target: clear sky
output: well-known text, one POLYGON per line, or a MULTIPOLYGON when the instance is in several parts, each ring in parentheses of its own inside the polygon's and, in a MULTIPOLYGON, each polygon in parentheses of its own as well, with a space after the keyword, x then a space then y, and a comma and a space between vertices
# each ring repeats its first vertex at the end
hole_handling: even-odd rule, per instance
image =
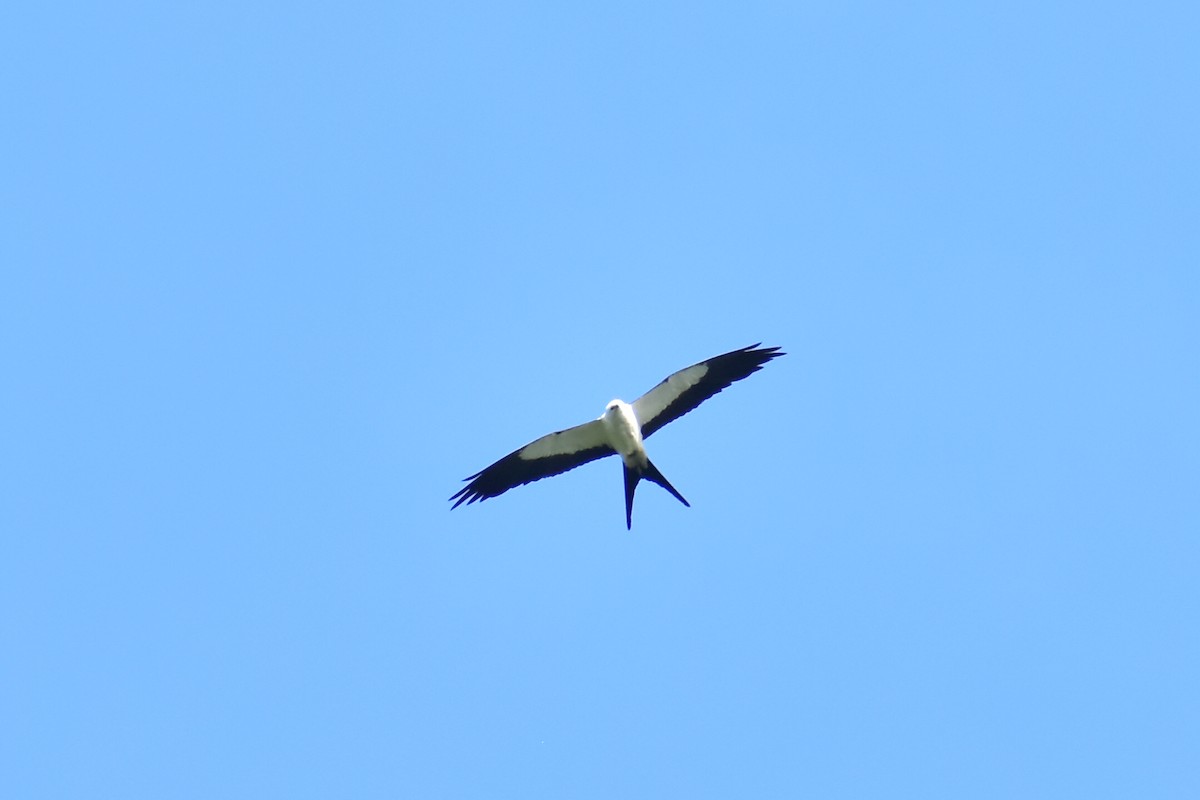
POLYGON ((601 798, 646 797, 1180 798, 1200 796, 1200 23, 1193 3, 810 4, 126 3, 17 3, 1 13, 0 341, 4 378, 0 401, 0 796, 7 798, 601 798), (610 459, 451 513, 461 479, 541 434, 596 417, 614 396, 630 400, 679 367, 760 340, 790 353, 651 438, 650 455, 692 507, 645 483, 626 532, 620 464, 610 459))

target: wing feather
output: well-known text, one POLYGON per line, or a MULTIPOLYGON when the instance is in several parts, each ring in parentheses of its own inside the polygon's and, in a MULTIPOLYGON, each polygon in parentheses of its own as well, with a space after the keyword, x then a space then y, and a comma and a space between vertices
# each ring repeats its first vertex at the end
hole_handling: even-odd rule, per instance
POLYGON ((640 424, 643 438, 648 437, 662 427, 692 410, 733 383, 751 375, 772 359, 784 355, 778 346, 758 349, 760 343, 708 359, 672 374, 634 402, 633 407, 640 424))
POLYGON ((603 424, 599 419, 584 424, 546 435, 513 452, 472 476, 464 479, 471 482, 449 499, 455 501, 453 509, 465 502, 469 504, 497 496, 517 486, 561 473, 616 452, 608 443, 603 424))

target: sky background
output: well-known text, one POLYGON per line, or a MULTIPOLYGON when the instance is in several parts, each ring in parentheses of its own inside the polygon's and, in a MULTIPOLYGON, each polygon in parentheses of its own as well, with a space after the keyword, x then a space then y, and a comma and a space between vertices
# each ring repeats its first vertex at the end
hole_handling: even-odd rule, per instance
POLYGON ((0 265, 0 796, 9 798, 644 797, 1184 798, 1200 796, 1200 54, 1199 14, 1191 3, 813 4, 99 3, 9 4, 0 14, 0 265), (646 483, 626 532, 620 465, 611 459, 450 513, 460 480, 537 436, 596 417, 614 396, 631 400, 680 367, 759 340, 789 353, 650 439, 650 455, 693 508, 646 483))

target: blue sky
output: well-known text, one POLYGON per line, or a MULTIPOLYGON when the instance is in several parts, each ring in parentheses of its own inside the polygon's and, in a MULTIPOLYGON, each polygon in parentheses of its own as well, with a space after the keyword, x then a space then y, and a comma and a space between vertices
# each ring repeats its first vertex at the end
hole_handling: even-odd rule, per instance
POLYGON ((1191 797, 1200 792, 1200 544, 1200 303, 1199 17, 1189 4, 604 4, 100 4, 42 3, 4 10, 0 339, 5 364, 0 579, 0 795, 7 797, 1191 797), (596 417, 613 396, 631 400, 676 368, 760 340, 790 354, 653 437, 651 456, 693 508, 646 484, 626 533, 619 464, 608 460, 452 513, 446 500, 464 477, 540 434, 596 417))

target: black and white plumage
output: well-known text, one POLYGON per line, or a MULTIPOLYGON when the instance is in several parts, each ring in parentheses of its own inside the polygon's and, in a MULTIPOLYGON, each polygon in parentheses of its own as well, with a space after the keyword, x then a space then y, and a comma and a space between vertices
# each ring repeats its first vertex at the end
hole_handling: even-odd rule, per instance
POLYGON ((674 373, 631 404, 613 399, 599 418, 581 425, 546 435, 515 451, 467 479, 470 483, 450 498, 454 503, 452 508, 497 496, 517 486, 561 473, 603 457, 620 454, 624 464, 627 528, 631 528, 633 497, 638 482, 643 478, 660 485, 686 506, 691 506, 648 459, 643 441, 662 427, 692 410, 736 381, 746 378, 774 358, 784 355, 778 347, 761 348, 756 344, 700 362, 674 373))

